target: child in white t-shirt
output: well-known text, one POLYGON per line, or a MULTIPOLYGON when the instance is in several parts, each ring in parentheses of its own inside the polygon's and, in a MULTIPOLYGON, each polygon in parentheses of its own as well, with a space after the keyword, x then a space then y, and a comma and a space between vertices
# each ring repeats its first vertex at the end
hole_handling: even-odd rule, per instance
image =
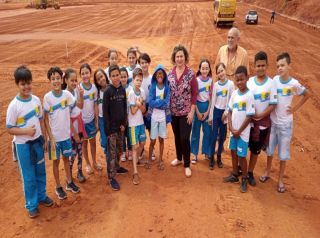
POLYGON ((72 155, 72 146, 70 136, 71 135, 70 126, 71 119, 70 118, 71 110, 75 105, 76 102, 74 97, 69 91, 61 89, 62 83, 62 70, 58 67, 51 67, 49 70, 47 75, 51 85, 52 90, 45 95, 43 103, 44 107, 45 123, 49 138, 48 149, 49 155, 49 159, 53 161, 53 171, 56 184, 56 194, 60 200, 67 198, 67 196, 62 187, 60 181, 59 171, 60 155, 62 155, 67 182, 66 189, 67 190, 77 194, 80 190, 74 183, 72 179, 69 163, 69 159, 72 155))
POLYGON ((254 64, 256 73, 256 76, 250 78, 248 82, 247 81, 247 86, 254 96, 254 102, 256 113, 252 118, 249 143, 250 157, 248 171, 248 181, 249 185, 254 186, 256 185, 256 181, 254 177, 253 173, 257 160, 258 156, 263 148, 267 147, 269 140, 271 124, 270 114, 274 109, 277 103, 277 94, 275 85, 273 80, 266 75, 268 64, 268 60, 267 55, 264 51, 259 51, 255 56, 254 64))
POLYGON ((118 52, 114 49, 109 49, 108 53, 107 57, 108 55, 108 65, 106 69, 104 71, 107 77, 108 83, 108 84, 112 84, 112 82, 109 76, 109 67, 113 65, 118 65, 118 52))
POLYGON ((46 148, 47 140, 45 132, 45 127, 43 121, 43 112, 41 103, 39 98, 31 94, 32 86, 32 75, 30 70, 24 66, 19 66, 14 73, 15 82, 18 88, 19 92, 18 94, 10 103, 7 110, 6 123, 7 130, 9 134, 14 135, 13 141, 20 170, 25 200, 25 206, 28 211, 30 219, 39 215, 39 211, 38 207, 39 203, 49 207, 49 206, 53 205, 53 201, 46 195, 46 175, 44 153, 44 148, 46 148))
POLYGON ((97 101, 98 100, 97 95, 98 94, 96 86, 90 82, 91 75, 92 71, 89 64, 85 63, 80 66, 80 75, 82 79, 80 86, 84 91, 84 105, 82 111, 82 118, 84 122, 87 137, 83 140, 83 155, 85 159, 87 164, 86 169, 87 174, 92 174, 93 172, 91 164, 88 153, 88 142, 90 143, 90 147, 93 166, 96 170, 101 171, 102 167, 96 160, 96 135, 98 128, 99 130, 98 117, 99 111, 97 101))
POLYGON ((72 170, 74 162, 77 156, 78 163, 77 161, 77 170, 78 168, 77 175, 78 181, 81 183, 85 182, 86 178, 84 176, 82 172, 82 152, 83 138, 86 137, 86 132, 84 127, 84 123, 82 119, 82 115, 81 111, 83 107, 83 96, 84 92, 83 89, 78 86, 77 75, 76 70, 70 68, 65 71, 63 78, 64 82, 62 88, 67 90, 72 93, 76 100, 76 104, 71 110, 71 122, 70 126, 71 132, 72 152, 72 156, 70 158, 70 163, 71 177, 72 175, 72 170))
POLYGON ((216 73, 218 77, 218 81, 214 83, 213 89, 212 90, 211 107, 209 115, 208 124, 212 126, 212 131, 211 152, 212 158, 209 159, 214 165, 214 154, 216 150, 216 143, 218 139, 217 161, 218 168, 222 168, 223 166, 221 155, 223 150, 223 145, 226 137, 227 129, 227 121, 226 119, 228 112, 227 106, 232 94, 234 90, 234 82, 226 78, 226 67, 223 62, 216 65, 216 73))
POLYGON ((140 155, 143 148, 146 140, 145 127, 144 128, 143 114, 146 110, 145 105, 146 98, 145 97, 144 91, 141 87, 143 74, 141 68, 136 68, 133 73, 133 89, 129 93, 128 98, 128 102, 130 106, 129 115, 128 114, 129 134, 130 143, 133 150, 133 165, 134 171, 133 178, 133 182, 136 186, 140 183, 140 179, 137 171, 138 155, 140 155))
POLYGON ((270 115, 272 123, 269 144, 267 150, 267 167, 264 175, 260 177, 260 182, 265 182, 269 179, 273 156, 276 147, 278 146, 278 157, 280 161, 280 167, 278 185, 278 192, 282 193, 285 192, 285 188, 283 179, 286 163, 286 161, 290 159, 290 145, 292 136, 293 124, 293 115, 306 101, 310 96, 310 92, 295 79, 290 76, 290 66, 291 60, 288 53, 282 53, 277 58, 277 67, 279 75, 275 76, 273 80, 276 85, 277 93, 278 103, 274 110, 270 115), (302 96, 300 100, 292 107, 292 102, 294 95, 302 96))
POLYGON ((233 171, 230 175, 224 178, 224 182, 239 183, 238 174, 238 161, 242 170, 242 178, 240 186, 240 192, 247 192, 247 162, 246 158, 247 154, 250 131, 250 125, 251 117, 255 114, 254 101, 254 97, 247 87, 248 75, 246 66, 239 66, 235 73, 235 83, 238 89, 234 91, 230 99, 228 106, 229 110, 228 117, 228 124, 230 131, 230 136, 229 149, 231 150, 233 171))

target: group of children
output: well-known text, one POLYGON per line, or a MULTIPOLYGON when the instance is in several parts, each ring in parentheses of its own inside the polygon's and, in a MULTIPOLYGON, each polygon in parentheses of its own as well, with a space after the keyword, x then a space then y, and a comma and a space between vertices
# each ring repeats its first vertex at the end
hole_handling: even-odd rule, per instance
MULTIPOLYGON (((158 65, 153 74, 148 73, 151 60, 148 54, 139 52, 139 58, 137 48, 129 48, 127 55, 129 66, 120 68, 118 64, 118 54, 116 50, 110 50, 108 54, 109 63, 105 70, 99 68, 93 74, 94 83, 91 82, 92 70, 89 64, 81 65, 79 73, 82 82, 78 82, 76 70, 69 68, 63 73, 59 67, 50 68, 47 76, 51 85, 51 91, 45 95, 42 104, 39 98, 32 94, 32 73, 26 66, 19 66, 14 73, 15 82, 20 92, 9 104, 6 121, 8 132, 14 136, 15 150, 21 173, 27 209, 31 218, 39 215, 38 205, 43 204, 50 207, 54 202, 47 196, 44 152, 48 150, 49 160, 53 160, 53 172, 56 185, 56 193, 59 199, 65 199, 67 195, 60 183, 59 166, 62 157, 66 178, 66 190, 77 194, 81 189, 74 183, 72 172, 75 159, 77 159, 77 179, 82 184, 86 179, 82 171, 82 155, 86 160, 86 174, 92 174, 94 170, 100 171, 103 167, 96 161, 96 133, 100 130, 100 143, 106 157, 108 181, 113 190, 119 190, 120 186, 116 178, 116 174, 124 174, 129 171, 120 165, 120 161, 132 160, 133 166, 132 182, 136 185, 140 183, 140 179, 137 166, 142 165, 150 169, 152 159, 155 160, 154 149, 157 137, 159 140, 159 169, 164 170, 163 154, 164 150, 164 140, 167 136, 167 124, 171 122, 170 97, 167 74, 162 65, 158 65), (149 133, 150 141, 148 159, 143 159, 144 146, 147 138, 145 128, 149 133), (88 149, 89 143, 92 161, 89 160, 88 149)), ((211 67, 208 60, 201 60, 197 74, 198 92, 196 110, 192 128, 191 143, 191 152, 194 156, 192 162, 196 164, 199 149, 200 129, 203 127, 202 152, 209 161, 209 168, 213 170, 215 162, 215 153, 218 167, 223 168, 221 156, 228 126, 230 131, 229 147, 231 151, 233 170, 231 174, 224 178, 224 182, 238 182, 241 175, 240 191, 247 192, 247 183, 254 186, 256 182, 253 173, 257 158, 262 149, 266 149, 268 156, 267 168, 265 174, 259 178, 262 183, 269 179, 273 153, 277 145, 280 159, 279 192, 285 192, 283 178, 286 161, 290 159, 290 144, 292 132, 292 114, 307 100, 309 93, 300 83, 289 75, 290 57, 286 52, 277 57, 278 74, 273 80, 267 76, 268 59, 266 53, 260 52, 255 55, 255 64, 256 75, 248 80, 247 69, 243 66, 238 67, 235 73, 235 82, 226 78, 226 66, 221 62, 214 68, 218 80, 213 82, 211 67), (290 106, 294 94, 305 96, 294 107, 290 106), (251 152, 249 166, 246 159, 248 146, 251 152)))

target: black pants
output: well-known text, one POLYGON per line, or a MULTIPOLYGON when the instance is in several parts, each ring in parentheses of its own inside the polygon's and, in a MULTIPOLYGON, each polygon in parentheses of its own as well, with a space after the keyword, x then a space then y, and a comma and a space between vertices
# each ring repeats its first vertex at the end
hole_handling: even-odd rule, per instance
POLYGON ((184 167, 190 167, 190 135, 192 127, 192 125, 187 124, 187 117, 185 116, 172 116, 172 121, 171 123, 175 139, 176 155, 178 160, 181 161, 183 157, 184 163, 184 167))

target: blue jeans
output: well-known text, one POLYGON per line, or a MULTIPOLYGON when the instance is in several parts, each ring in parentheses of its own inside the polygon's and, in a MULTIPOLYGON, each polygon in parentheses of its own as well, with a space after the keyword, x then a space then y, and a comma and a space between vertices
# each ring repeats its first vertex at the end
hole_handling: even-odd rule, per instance
POLYGON ((221 119, 223 114, 225 110, 223 109, 219 109, 215 107, 213 113, 213 123, 212 132, 211 151, 211 155, 214 155, 216 146, 216 142, 218 138, 218 147, 217 156, 220 157, 221 157, 221 155, 225 138, 226 135, 227 125, 226 123, 225 125, 221 119))
MULTIPOLYGON (((208 116, 204 121, 200 121, 195 113, 192 126, 191 143, 191 153, 195 155, 198 155, 199 148, 200 134, 200 130, 202 125, 203 136, 202 143, 202 154, 206 155, 211 156, 210 142, 212 135, 212 131, 209 125, 208 124, 208 116)), ((204 113, 208 110, 209 102, 201 102, 197 101, 197 107, 200 113, 204 113)))
POLYGON ((99 121, 100 137, 100 142, 102 149, 103 147, 104 153, 106 156, 108 153, 107 141, 107 137, 104 130, 104 125, 103 118, 101 117, 99 117, 98 123, 99 121))

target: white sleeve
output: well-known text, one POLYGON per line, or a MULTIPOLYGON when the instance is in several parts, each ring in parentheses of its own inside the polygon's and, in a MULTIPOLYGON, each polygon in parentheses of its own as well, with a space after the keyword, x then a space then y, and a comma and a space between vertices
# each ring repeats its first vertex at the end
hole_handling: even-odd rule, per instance
POLYGON ((97 96, 98 92, 97 88, 96 87, 95 85, 94 88, 95 89, 94 92, 94 102, 97 102, 98 98, 97 96))
POLYGON ((251 94, 247 97, 247 101, 246 114, 247 116, 251 116, 255 115, 254 99, 253 95, 251 94))
POLYGON ((305 92, 306 88, 299 83, 299 81, 296 81, 295 85, 294 83, 295 94, 297 94, 299 96, 303 95, 305 92))
POLYGON ((278 102, 277 89, 276 84, 274 80, 271 80, 272 84, 270 95, 270 100, 269 104, 272 105, 276 105, 278 102))
POLYGON ((135 106, 136 105, 135 96, 133 92, 131 91, 130 90, 128 97, 128 102, 129 106, 135 106))
POLYGON ((47 95, 45 95, 43 102, 43 108, 45 112, 49 112, 50 110, 50 106, 48 102, 47 95))
POLYGON ((39 119, 42 119, 43 117, 43 110, 41 102, 39 98, 35 96, 36 97, 34 97, 37 103, 38 103, 39 109, 39 119))
POLYGON ((16 126, 17 119, 18 117, 16 109, 16 105, 12 101, 9 105, 7 110, 6 121, 6 126, 7 128, 11 128, 16 126))

